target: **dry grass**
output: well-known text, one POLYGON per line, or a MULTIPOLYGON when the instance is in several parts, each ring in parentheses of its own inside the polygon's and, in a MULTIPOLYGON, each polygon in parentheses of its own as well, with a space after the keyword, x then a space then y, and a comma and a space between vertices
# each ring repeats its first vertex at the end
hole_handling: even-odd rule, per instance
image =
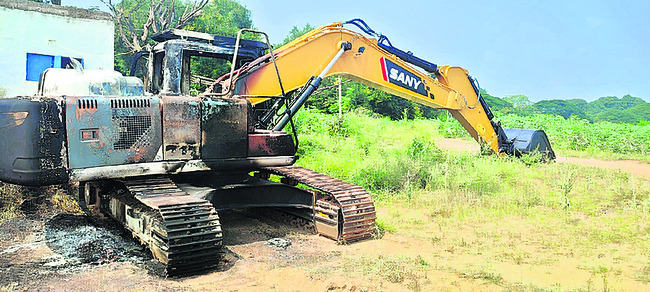
MULTIPOLYGON (((373 193, 376 204, 383 212, 378 213, 379 234, 388 233, 408 238, 408 244, 431 252, 422 254, 424 261, 437 264, 425 269, 451 271, 467 279, 482 281, 509 289, 608 289, 613 288, 642 289, 648 276, 647 262, 650 257, 650 180, 624 172, 557 163, 538 163, 532 158, 527 160, 509 159, 464 153, 450 153, 439 150, 435 145, 436 127, 432 121, 387 121, 352 114, 334 130, 317 128, 327 124, 326 118, 313 113, 305 127, 301 140, 305 144, 304 157, 298 164, 362 185, 373 193)), ((393 258, 366 258, 360 269, 370 270, 389 281, 404 280, 409 270, 399 258, 408 256, 402 253, 393 258)))
POLYGON ((51 212, 52 208, 57 208, 66 212, 75 213, 82 212, 76 200, 71 194, 77 193, 75 184, 40 187, 26 187, 0 182, 0 223, 7 220, 23 215, 24 212, 41 215, 51 212))

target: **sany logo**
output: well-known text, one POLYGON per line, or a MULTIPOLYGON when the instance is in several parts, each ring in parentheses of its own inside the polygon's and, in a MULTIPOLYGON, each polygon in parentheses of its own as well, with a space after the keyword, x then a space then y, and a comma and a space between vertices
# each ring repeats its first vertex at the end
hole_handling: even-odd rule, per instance
POLYGON ((390 68, 389 78, 398 81, 411 87, 415 89, 417 89, 422 82, 413 77, 410 76, 405 74, 404 72, 400 72, 396 69, 394 68, 390 68))
POLYGON ((380 59, 384 82, 385 81, 389 82, 418 93, 424 96, 427 96, 427 93, 422 84, 422 79, 414 74, 401 67, 389 60, 382 57, 380 59))

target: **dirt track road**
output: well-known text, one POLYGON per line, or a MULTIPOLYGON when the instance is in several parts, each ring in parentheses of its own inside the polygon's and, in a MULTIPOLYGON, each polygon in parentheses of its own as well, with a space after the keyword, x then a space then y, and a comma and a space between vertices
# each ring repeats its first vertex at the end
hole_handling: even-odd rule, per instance
MULTIPOLYGON (((623 170, 635 175, 650 178, 650 164, 633 160, 614 160, 610 161, 586 158, 567 157, 563 156, 557 156, 556 162, 561 163, 567 163, 586 166, 613 169, 623 170)), ((479 152, 479 147, 476 142, 468 140, 444 138, 438 141, 438 146, 443 149, 450 150, 468 152, 479 152)))

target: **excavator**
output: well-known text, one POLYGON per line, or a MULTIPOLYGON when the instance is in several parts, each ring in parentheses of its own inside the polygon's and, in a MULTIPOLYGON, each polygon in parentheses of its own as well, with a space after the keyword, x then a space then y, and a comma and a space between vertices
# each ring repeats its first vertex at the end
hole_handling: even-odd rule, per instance
POLYGON ((498 155, 520 155, 537 152, 553 160, 554 153, 544 132, 539 130, 507 129, 493 120, 493 115, 480 93, 478 82, 463 68, 437 65, 393 46, 386 36, 377 33, 359 18, 320 27, 277 49, 272 47, 265 32, 242 29, 235 38, 181 30, 169 30, 151 37, 158 43, 135 55, 134 64, 145 62, 147 68, 144 80, 112 71, 85 70, 75 62, 72 69, 47 69, 41 75, 37 96, 0 99, 0 135, 7 138, 0 145, 0 180, 18 185, 41 186, 75 182, 79 184, 78 200, 81 206, 92 213, 99 211, 112 217, 152 252, 153 256, 165 265, 168 275, 185 274, 217 266, 221 255, 222 233, 218 212, 222 210, 261 207, 273 207, 303 219, 319 234, 337 241, 351 242, 368 238, 373 234, 376 212, 372 196, 362 187, 296 165, 298 141, 296 131, 283 131, 307 99, 327 76, 339 75, 426 106, 448 110, 476 140, 498 155), (204 92, 192 95, 192 64, 196 57, 230 61, 230 72, 214 80, 204 92), (266 42, 243 39, 243 34, 259 34, 266 42))

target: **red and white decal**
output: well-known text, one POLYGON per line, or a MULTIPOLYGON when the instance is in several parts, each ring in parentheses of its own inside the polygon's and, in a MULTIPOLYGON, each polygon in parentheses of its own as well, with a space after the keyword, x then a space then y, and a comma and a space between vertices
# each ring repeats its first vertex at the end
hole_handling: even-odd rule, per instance
POLYGON ((404 68, 388 59, 381 57, 380 60, 382 72, 383 77, 384 81, 394 84, 411 91, 419 94, 426 97, 428 93, 421 77, 404 68))
POLYGON ((388 83, 388 77, 387 73, 385 60, 384 57, 381 57, 380 59, 382 72, 384 81, 387 81, 388 83))

